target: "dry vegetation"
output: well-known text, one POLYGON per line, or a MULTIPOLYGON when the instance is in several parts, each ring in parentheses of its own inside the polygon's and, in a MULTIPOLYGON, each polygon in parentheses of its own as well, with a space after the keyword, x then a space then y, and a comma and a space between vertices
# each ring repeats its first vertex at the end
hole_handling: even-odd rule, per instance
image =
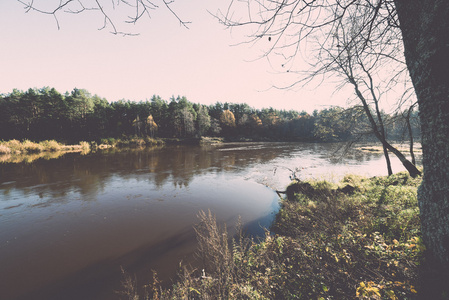
POLYGON ((68 152, 78 152, 84 155, 89 153, 90 151, 98 149, 105 149, 114 147, 133 148, 138 148, 157 145, 164 144, 163 140, 146 137, 145 138, 133 137, 124 137, 120 139, 110 138, 101 140, 101 144, 99 145, 95 142, 90 142, 82 141, 74 145, 65 145, 54 140, 45 140, 38 143, 27 140, 20 141, 18 140, 0 141, 0 162, 16 163, 25 162, 30 163, 40 158, 47 159, 52 159, 57 158, 68 152))
POLYGON ((285 201, 273 227, 274 235, 267 231, 264 241, 257 242, 239 233, 231 240, 225 227, 220 227, 211 213, 200 212, 199 217, 200 221, 196 228, 199 245, 198 253, 203 263, 203 270, 181 269, 178 281, 169 289, 159 288, 156 276, 148 293, 141 297, 134 291, 128 289, 124 299, 355 299, 413 299, 417 296, 418 268, 424 248, 421 242, 416 192, 420 179, 413 179, 403 172, 389 177, 381 177, 368 179, 349 175, 340 183, 340 187, 350 185, 355 188, 349 195, 338 191, 337 187, 327 182, 309 182, 315 192, 307 195, 297 193, 290 199, 285 201))

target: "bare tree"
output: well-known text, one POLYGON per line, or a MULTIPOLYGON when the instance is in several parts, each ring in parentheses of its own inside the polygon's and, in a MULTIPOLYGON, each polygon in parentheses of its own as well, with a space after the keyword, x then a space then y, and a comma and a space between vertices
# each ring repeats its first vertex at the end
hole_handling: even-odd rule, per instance
MULTIPOLYGON (((257 0, 237 1, 231 0, 228 10, 217 14, 217 18, 229 28, 244 26, 251 28, 252 32, 247 41, 253 43, 263 39, 270 43, 264 55, 277 54, 285 61, 281 64, 289 71, 302 74, 301 70, 295 70, 295 63, 311 45, 319 45, 313 54, 322 51, 333 54, 336 59, 345 53, 346 45, 335 44, 334 33, 343 30, 355 30, 353 26, 347 27, 355 20, 361 20, 358 30, 348 35, 357 39, 359 57, 386 61, 378 66, 387 66, 399 64, 404 60, 415 91, 419 106, 422 138, 424 175, 418 198, 420 207, 423 239, 427 247, 427 258, 428 273, 425 277, 423 299, 439 299, 449 295, 449 121, 449 1, 444 0, 257 0), (398 49, 394 53, 389 49, 398 49)), ((334 66, 315 60, 311 70, 316 74, 321 74, 334 66)), ((377 73, 385 78, 394 74, 390 82, 394 82, 399 72, 393 73, 377 73)), ((293 84, 309 81, 311 76, 303 76, 293 84)), ((371 74, 376 74, 375 69, 370 69, 371 74)), ((368 68, 372 64, 364 64, 368 68)))
POLYGON ((250 41, 256 41, 266 36, 273 45, 264 52, 266 56, 280 56, 282 65, 288 71, 302 76, 290 86, 307 83, 316 78, 339 77, 342 86, 350 83, 354 88, 356 97, 360 101, 369 120, 374 134, 382 144, 387 165, 388 175, 392 174, 389 151, 396 155, 412 176, 420 175, 420 171, 396 148, 388 142, 380 108, 381 97, 394 90, 397 84, 403 82, 407 69, 403 58, 401 37, 396 18, 391 12, 395 10, 388 1, 331 1, 258 1, 260 13, 254 14, 252 10, 256 1, 247 1, 248 21, 235 20, 232 8, 233 2, 226 14, 218 14, 219 20, 229 27, 244 26, 256 26, 255 33, 250 37, 250 41), (307 72, 295 71, 295 60, 300 53, 303 41, 314 48, 314 59, 310 61, 311 67, 307 72))
POLYGON ((408 109, 402 112, 402 118, 404 119, 406 126, 409 142, 409 150, 411 158, 413 164, 416 164, 416 160, 414 152, 414 135, 412 127, 412 122, 411 120, 413 111, 418 103, 416 101, 415 103, 411 105, 408 109))
POLYGON ((398 51, 401 47, 397 44, 399 40, 395 31, 389 36, 385 31, 385 25, 378 24, 375 28, 369 29, 370 40, 366 39, 363 27, 375 16, 368 6, 347 12, 347 18, 338 20, 336 28, 333 33, 332 40, 326 43, 320 43, 319 59, 325 64, 310 76, 316 76, 320 73, 326 73, 331 72, 336 73, 342 77, 354 87, 355 93, 362 105, 375 136, 382 143, 384 154, 387 164, 388 174, 392 175, 392 171, 388 151, 396 155, 413 178, 421 173, 414 164, 407 160, 405 156, 388 142, 384 122, 380 108, 380 98, 397 83, 397 79, 406 71, 405 64, 397 59, 398 51), (376 79, 374 76, 382 73, 388 74, 376 79), (387 76, 387 80, 381 78, 387 76))
POLYGON ((32 11, 53 16, 56 22, 57 28, 60 29, 59 19, 59 15, 64 13, 73 14, 81 14, 87 12, 98 12, 101 16, 103 20, 103 24, 100 30, 110 28, 111 33, 123 35, 136 35, 138 34, 122 31, 120 30, 118 24, 120 17, 115 17, 113 11, 122 11, 127 13, 127 17, 123 21, 130 24, 135 24, 141 19, 145 17, 151 18, 151 13, 161 7, 165 7, 178 21, 181 26, 188 28, 188 22, 181 19, 172 7, 174 0, 137 0, 133 1, 123 0, 60 0, 50 4, 45 0, 16 0, 25 6, 24 8, 27 13, 32 11))

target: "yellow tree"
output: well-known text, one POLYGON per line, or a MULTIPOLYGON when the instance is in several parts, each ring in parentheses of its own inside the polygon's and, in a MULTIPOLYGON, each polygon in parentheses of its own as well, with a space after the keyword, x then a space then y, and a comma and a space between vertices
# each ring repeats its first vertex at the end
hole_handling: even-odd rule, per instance
POLYGON ((158 129, 158 126, 154 120, 153 116, 150 114, 147 119, 146 122, 146 128, 150 133, 150 135, 153 139, 155 134, 155 133, 158 129))
POLYGON ((231 134, 232 130, 236 127, 235 121, 235 117, 233 113, 229 110, 224 110, 220 116, 220 123, 224 134, 227 135, 231 134))

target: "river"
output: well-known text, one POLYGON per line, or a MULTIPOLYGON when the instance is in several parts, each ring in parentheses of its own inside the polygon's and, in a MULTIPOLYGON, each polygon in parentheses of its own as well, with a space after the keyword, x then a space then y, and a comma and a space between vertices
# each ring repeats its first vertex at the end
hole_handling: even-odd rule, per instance
MULTIPOLYGON (((235 143, 203 146, 170 146, 120 151, 114 149, 85 155, 68 153, 56 159, 39 159, 30 163, 0 163, 0 299, 69 299, 120 299, 114 291, 121 290, 121 268, 135 275, 141 285, 149 282, 154 269, 166 284, 171 282, 181 260, 187 264, 195 262, 196 241, 193 225, 198 222, 197 215, 200 210, 209 210, 216 215, 218 221, 232 227, 240 215, 248 232, 255 235, 263 235, 263 228, 270 225, 279 207, 279 198, 273 190, 285 190, 293 170, 301 180, 312 177, 336 181, 349 172, 369 176, 386 175, 386 169, 382 154, 352 151, 343 156, 336 152, 341 145, 304 143, 235 143)), ((398 161, 393 158, 393 170, 397 172, 403 170, 398 161)))

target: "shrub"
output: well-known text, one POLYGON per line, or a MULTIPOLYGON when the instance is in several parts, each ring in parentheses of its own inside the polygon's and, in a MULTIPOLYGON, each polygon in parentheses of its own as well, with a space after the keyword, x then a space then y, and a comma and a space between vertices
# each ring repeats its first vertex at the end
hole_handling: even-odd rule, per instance
POLYGON ((16 140, 11 140, 9 141, 4 143, 5 146, 11 149, 11 153, 20 153, 24 151, 23 145, 20 141, 16 140))
POLYGON ((22 144, 24 150, 28 153, 38 153, 43 151, 43 147, 39 144, 32 142, 28 140, 24 140, 22 144))
POLYGON ((136 137, 131 139, 129 144, 132 146, 141 147, 145 145, 146 143, 146 141, 142 138, 138 138, 136 137))
POLYGON ((117 143, 116 139, 114 138, 104 138, 100 140, 101 144, 115 146, 117 143))
POLYGON ((54 152, 60 151, 62 149, 62 145, 57 142, 58 141, 52 140, 46 140, 39 143, 39 145, 41 145, 45 151, 49 151, 54 152))
POLYGON ((86 154, 86 153, 90 152, 90 145, 89 143, 85 141, 81 141, 79 144, 81 147, 82 154, 86 154))
POLYGON ((11 153, 11 149, 5 145, 4 144, 0 144, 0 155, 5 154, 9 154, 11 153))

